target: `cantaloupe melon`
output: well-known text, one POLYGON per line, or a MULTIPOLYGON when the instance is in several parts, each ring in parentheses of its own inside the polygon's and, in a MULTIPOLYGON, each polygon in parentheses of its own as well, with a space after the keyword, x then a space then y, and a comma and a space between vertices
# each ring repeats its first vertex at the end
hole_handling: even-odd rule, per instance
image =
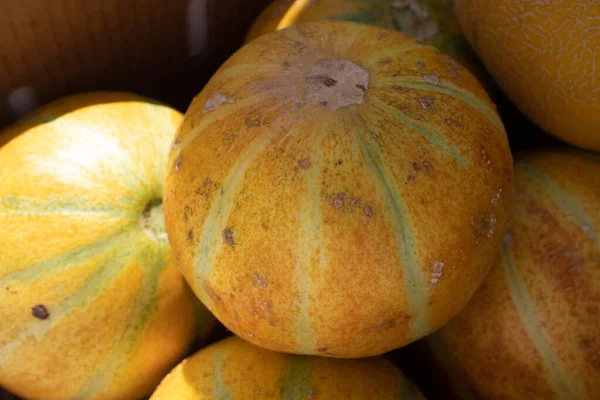
POLYGON ((405 378, 400 370, 382 356, 358 360, 340 360, 328 358, 291 355, 274 352, 254 346, 234 335, 206 348, 185 360, 174 369, 159 385, 150 400, 249 400, 253 399, 310 400, 331 400, 335 399, 354 400, 411 400, 424 399, 421 393, 405 378))
POLYGON ((85 399, 120 400, 137 399, 151 392, 168 371, 185 356, 194 338, 203 339, 214 324, 214 318, 197 300, 177 270, 168 244, 161 201, 169 146, 183 115, 166 106, 128 93, 91 93, 72 96, 46 106, 2 132, 2 141, 9 141, 0 150, 0 364, 0 385, 25 398, 45 400, 85 399))
POLYGON ((546 149, 518 157, 516 171, 517 191, 514 220, 503 248, 502 262, 493 270, 463 312, 440 330, 440 337, 446 352, 467 378, 468 383, 481 399, 546 399, 583 400, 600 398, 600 156, 568 149, 546 149))
POLYGON ((468 71, 432 47, 422 45, 402 33, 358 23, 324 21, 297 25, 260 37, 242 48, 218 71, 189 107, 172 147, 165 191, 165 212, 168 234, 183 274, 201 300, 233 332, 255 344, 278 351, 339 357, 361 357, 380 354, 418 339, 442 326, 464 306, 499 256, 498 249, 505 232, 513 186, 513 164, 503 126, 483 88, 468 71))
POLYGON ((600 35, 598 31, 600 16, 600 1, 582 0, 539 1, 506 0, 461 0, 455 2, 458 16, 465 35, 499 86, 521 111, 547 132, 571 144, 600 152, 600 50, 600 35))

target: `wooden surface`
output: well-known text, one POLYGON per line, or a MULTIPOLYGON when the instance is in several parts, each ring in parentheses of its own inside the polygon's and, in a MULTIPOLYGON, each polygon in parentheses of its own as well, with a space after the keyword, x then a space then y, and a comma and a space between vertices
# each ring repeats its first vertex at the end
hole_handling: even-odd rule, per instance
POLYGON ((94 0, 84 1, 62 0, 10 0, 0 2, 0 14, 3 22, 0 26, 0 126, 6 125, 36 105, 46 103, 58 97, 77 92, 95 90, 129 90, 164 101, 181 110, 185 110, 192 97, 200 91, 204 83, 228 56, 240 46, 251 23, 269 0, 173 0, 168 2, 160 0, 94 0))

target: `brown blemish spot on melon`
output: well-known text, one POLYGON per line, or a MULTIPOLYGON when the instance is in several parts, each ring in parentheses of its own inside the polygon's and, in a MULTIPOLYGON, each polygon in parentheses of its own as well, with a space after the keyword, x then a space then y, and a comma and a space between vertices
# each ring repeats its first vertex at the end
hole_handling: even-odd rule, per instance
POLYGON ((309 391, 308 395, 308 399, 312 399, 316 397, 315 396, 319 393, 318 392, 316 389, 312 388, 309 391))
POLYGON ((370 206, 365 206, 364 209, 364 213, 366 217, 372 218, 374 215, 374 211, 372 207, 370 206))
POLYGON ((445 264, 444 263, 437 260, 434 260, 432 264, 431 285, 434 286, 438 283, 440 278, 441 278, 445 264))
POLYGON ((173 142, 172 145, 172 149, 176 149, 179 145, 181 142, 181 136, 177 136, 173 142))
POLYGON ((263 300, 261 303, 261 308, 269 315, 271 315, 272 314, 270 301, 268 300, 263 300))
POLYGON ((310 168, 311 166, 311 162, 309 157, 302 159, 299 163, 300 167, 305 170, 310 168))
POLYGON ((475 243, 479 245, 487 235, 490 229, 489 220, 486 216, 482 215, 478 215, 473 219, 474 231, 475 243))
POLYGON ((380 323, 381 328, 386 330, 389 329, 393 328, 397 325, 398 321, 398 319, 396 318, 392 318, 390 319, 382 320, 380 323))
POLYGON ((417 99, 420 104, 422 108, 430 112, 430 113, 434 113, 435 112, 435 108, 433 107, 434 99, 434 98, 430 96, 426 96, 424 97, 420 97, 417 99))
POLYGON ((497 220, 496 216, 494 212, 492 212, 490 216, 490 227, 488 233, 488 238, 491 238, 493 235, 495 231, 495 228, 497 220))
POLYGON ((219 185, 218 183, 214 182, 209 178, 206 178, 203 182, 201 186, 200 186, 195 190, 195 194, 203 196, 207 201, 213 188, 214 187, 218 187, 219 185))
POLYGON ((253 286, 259 286, 265 288, 268 286, 268 279, 256 272, 255 272, 253 276, 252 281, 253 286))
POLYGON ((220 92, 217 92, 211 97, 207 101, 203 110, 203 114, 205 114, 216 109, 220 106, 225 103, 233 103, 234 99, 231 98, 220 92))
POLYGON ((334 209, 340 209, 344 207, 345 201, 345 196, 342 192, 342 194, 339 194, 335 195, 332 201, 332 205, 334 209))
POLYGON ((233 231, 229 228, 225 228, 222 233, 223 235, 223 241, 228 245, 233 248, 235 248, 235 244, 233 231))
POLYGON ((461 126, 459 122, 457 120, 450 118, 449 118, 445 120, 445 123, 450 126, 461 126))
POLYGON ((186 239, 188 244, 191 244, 193 242, 194 238, 194 234, 193 230, 190 229, 187 234, 187 239, 186 239))
POLYGON ((355 104, 364 104, 364 96, 368 88, 369 82, 369 72, 351 61, 342 59, 322 59, 313 64, 309 67, 305 80, 305 88, 306 90, 305 101, 314 105, 320 104, 326 107, 332 111, 355 104))
POLYGON ((251 128, 257 127, 261 125, 261 113, 255 110, 253 110, 246 115, 245 119, 245 123, 246 127, 251 128))
POLYGON ((433 166, 430 162, 426 161, 423 161, 423 165, 426 170, 431 172, 433 170, 433 166))
POLYGON ((420 165, 416 162, 414 162, 413 165, 414 170, 418 172, 418 171, 422 170, 421 169, 420 165))
POLYGON ((321 347, 317 350, 321 353, 326 354, 330 356, 334 356, 335 354, 329 351, 327 347, 321 347))
POLYGON ((42 304, 37 304, 31 308, 32 315, 36 318, 41 320, 45 320, 49 318, 50 314, 50 313, 46 306, 42 304))
POLYGON ((437 75, 433 74, 426 74, 422 75, 422 77, 425 82, 432 85, 438 85, 439 83, 439 78, 437 75))
POLYGON ((182 167, 183 161, 181 157, 179 157, 176 162, 175 165, 175 171, 178 172, 180 171, 182 167))

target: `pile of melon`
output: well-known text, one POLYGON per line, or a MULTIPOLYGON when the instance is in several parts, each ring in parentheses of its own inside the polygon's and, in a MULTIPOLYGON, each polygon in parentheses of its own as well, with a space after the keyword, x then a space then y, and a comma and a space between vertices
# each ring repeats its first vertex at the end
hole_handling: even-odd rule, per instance
POLYGON ((123 92, 79 93, 45 104, 0 133, 0 386, 22 399, 43 400, 235 400, 258 399, 306 400, 469 399, 600 399, 600 153, 600 73, 598 64, 600 3, 580 1, 553 2, 506 0, 275 0, 247 33, 246 43, 218 69, 183 113, 158 101, 123 92))

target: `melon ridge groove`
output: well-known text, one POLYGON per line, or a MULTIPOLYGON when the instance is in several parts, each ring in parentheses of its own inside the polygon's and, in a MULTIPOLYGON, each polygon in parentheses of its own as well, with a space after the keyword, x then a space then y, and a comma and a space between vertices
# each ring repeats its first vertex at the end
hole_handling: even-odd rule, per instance
POLYGON ((223 366, 227 357, 224 351, 219 349, 216 349, 213 356, 214 368, 214 378, 215 386, 213 392, 213 396, 215 400, 234 400, 234 397, 230 393, 223 380, 222 376, 222 372, 223 366))
POLYGON ((90 398, 105 390, 114 376, 126 363, 131 355, 136 351, 140 336, 147 327, 158 305, 157 289, 161 274, 166 269, 168 265, 164 247, 157 244, 148 239, 144 247, 138 250, 137 255, 143 259, 142 266, 146 271, 143 278, 141 288, 128 313, 127 319, 121 335, 116 337, 113 344, 100 365, 96 366, 96 374, 87 381, 77 398, 90 398))
POLYGON ((416 241, 413 232, 407 208, 392 176, 383 168, 378 154, 372 150, 359 131, 356 136, 369 171, 375 177, 375 181, 379 194, 383 199, 390 214, 390 218, 395 235, 399 253, 407 302, 411 317, 413 322, 407 336, 411 341, 429 330, 427 303, 428 303, 429 289, 418 259, 416 241))
POLYGON ((380 79, 376 87, 384 89, 391 85, 398 85, 405 88, 436 92, 450 96, 470 106, 481 113, 501 132, 505 131, 504 126, 500 118, 495 111, 474 95, 460 87, 446 80, 441 79, 437 85, 430 84, 423 81, 421 77, 405 76, 393 77, 395 78, 380 79))
POLYGON ((289 362, 281 379, 280 388, 281 388, 280 397, 281 400, 298 400, 308 398, 311 388, 311 377, 310 358, 307 356, 295 355, 291 355, 289 362))
MULTIPOLYGON (((203 129, 212 124, 217 122, 221 119, 229 116, 232 114, 239 112, 240 109, 256 103, 261 99, 265 98, 265 94, 258 94, 242 100, 234 99, 234 104, 223 104, 217 108, 204 114, 199 124, 193 127, 173 152, 171 158, 173 163, 179 158, 184 149, 200 135, 203 129)), ((208 97, 204 103, 208 102, 209 98, 208 97)))
POLYGON ((309 292, 312 285, 312 281, 306 271, 312 266, 311 259, 316 253, 320 255, 321 267, 324 263, 323 242, 321 206, 321 179, 323 168, 323 155, 321 149, 322 138, 317 147, 318 152, 311 157, 311 167, 307 172, 306 182, 308 187, 305 201, 301 202, 300 211, 300 229, 297 247, 297 259, 295 269, 295 274, 300 293, 300 311, 296 321, 296 343, 301 353, 313 352, 315 348, 315 340, 311 339, 313 332, 310 322, 309 311, 309 292), (307 250, 299 255, 300 249, 307 250))
MULTIPOLYGON (((257 156, 265 150, 272 136, 266 132, 260 132, 257 139, 250 143, 234 165, 230 168, 227 176, 222 183, 223 194, 217 194, 212 202, 205 219, 199 241, 196 246, 197 251, 194 258, 193 275, 194 282, 193 287, 195 291, 205 304, 212 304, 202 282, 207 280, 209 274, 212 270, 214 264, 223 247, 223 239, 221 233, 226 228, 234 203, 235 196, 244 182, 245 174, 251 164, 257 156)), ((282 136, 287 137, 293 130, 282 136)))
POLYGON ((121 208, 106 204, 95 204, 83 199, 76 199, 52 198, 46 200, 38 199, 34 197, 18 196, 7 196, 0 199, 0 217, 4 215, 57 215, 61 214, 76 215, 111 215, 117 217, 126 217, 129 213, 125 210, 121 208))
POLYGON ((553 203, 558 207, 560 211, 572 221, 581 227, 589 225, 590 229, 584 233, 591 239, 596 241, 596 245, 600 250, 600 235, 594 230, 594 221, 585 211, 585 207, 577 197, 571 195, 556 181, 532 165, 524 163, 518 163, 515 168, 518 173, 525 175, 538 184, 545 193, 551 198, 553 203))
MULTIPOLYGON (((84 281, 80 288, 54 307, 48 321, 32 320, 17 337, 12 339, 0 349, 0 362, 7 362, 15 351, 26 341, 33 336, 37 342, 41 342, 45 336, 49 333, 65 318, 75 309, 87 301, 95 300, 102 295, 103 289, 111 283, 113 279, 123 271, 123 267, 129 263, 136 253, 130 251, 121 257, 111 257, 111 260, 93 273, 84 281)), ((125 249, 121 248, 118 254, 122 254, 125 249)), ((129 250, 131 246, 122 246, 129 250)))
POLYGON ((458 149, 453 145, 447 143, 440 137, 430 132, 420 124, 400 111, 393 108, 377 97, 374 96, 369 100, 374 103, 374 106, 382 110, 387 114, 393 115, 403 123, 408 126, 408 128, 422 135, 427 141, 438 149, 444 154, 450 157, 462 167, 466 169, 471 165, 462 155, 458 149))
POLYGON ((512 250, 508 245, 504 245, 502 251, 503 267, 512 302, 526 331, 528 336, 533 343, 540 357, 545 368, 551 377, 551 384, 556 390, 558 395, 561 400, 569 400, 577 397, 569 384, 568 374, 559 358, 554 353, 548 341, 547 335, 538 318, 535 309, 535 304, 529 295, 526 285, 519 271, 513 256, 512 250))
POLYGON ((0 278, 0 287, 7 285, 13 280, 18 280, 22 282, 28 282, 42 277, 46 274, 52 272, 59 273, 71 268, 87 262, 111 249, 115 244, 125 240, 121 238, 130 235, 137 235, 137 231, 136 226, 130 223, 116 232, 85 246, 76 248, 70 251, 59 254, 52 258, 24 268, 1 277, 0 278), (50 268, 55 265, 57 268, 50 268))

